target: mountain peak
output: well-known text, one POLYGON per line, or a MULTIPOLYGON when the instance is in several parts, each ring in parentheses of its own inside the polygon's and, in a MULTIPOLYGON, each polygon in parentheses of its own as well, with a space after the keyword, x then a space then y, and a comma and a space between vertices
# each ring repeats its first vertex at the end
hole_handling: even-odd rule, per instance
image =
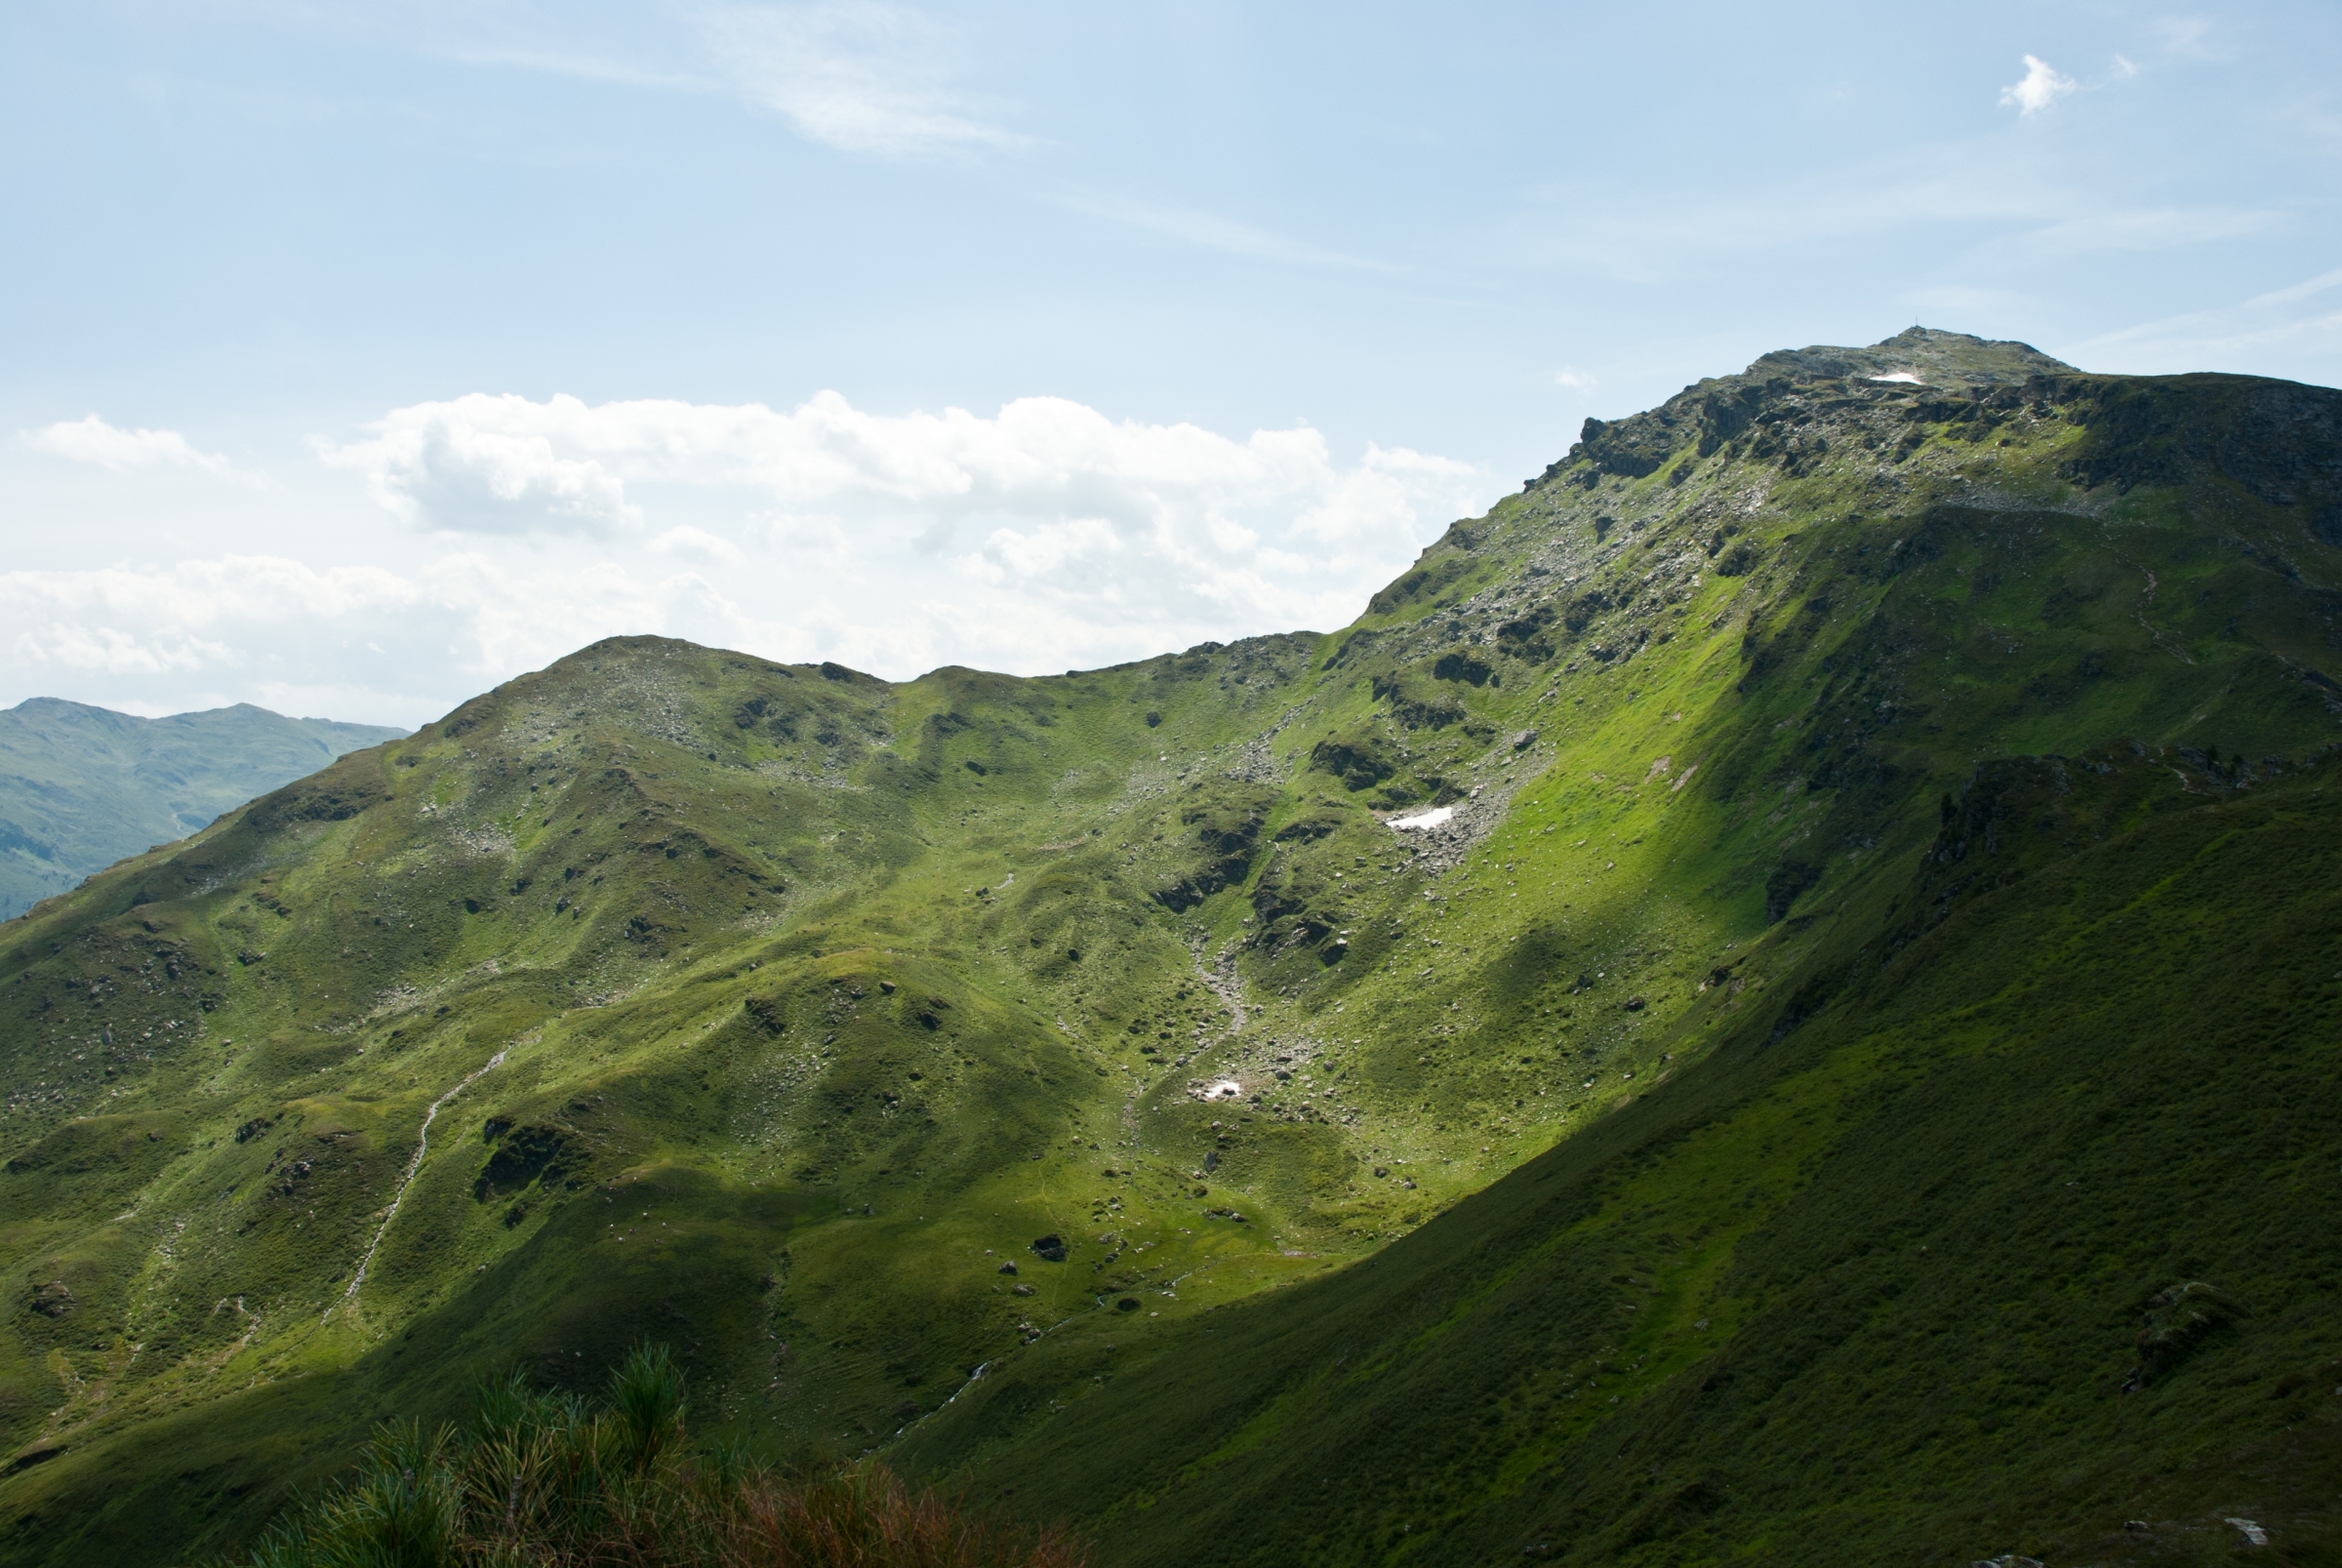
POLYGON ((1421 1566, 1537 1556, 1618 1563, 1720 1555, 1751 1540, 1825 1540, 1833 1564, 2038 1542, 2045 1558, 2109 1561, 2091 1532, 2180 1515, 2174 1485, 2267 1520, 2258 1475, 2342 1492, 2314 1417, 2336 1250, 2307 1160, 2342 1160, 2320 1106, 2338 1075, 2331 956, 2342 934, 2341 393, 2247 378, 2081 376, 2024 346, 1916 329, 1878 345, 1776 354, 1588 435, 1551 479, 1452 529, 1343 632, 1264 637, 1030 680, 951 667, 902 683, 651 637, 601 642, 44 904, 0 943, 0 1249, 19 1306, 0 1319, 0 1493, 11 1562, 162 1561, 254 1525, 287 1479, 321 1478, 357 1411, 436 1420, 444 1389, 498 1367, 586 1389, 645 1333, 687 1350, 694 1398, 772 1456, 883 1448, 916 1471, 1093 1524, 1118 1563, 1242 1564, 1407 1552, 1421 1566), (2196 1460, 2125 1445, 2140 1427, 2223 1434, 2196 1460), (191 1493, 184 1436, 198 1423, 220 1459, 191 1493))
POLYGON ((1918 325, 1868 347, 1818 345, 1762 354, 1744 374, 1745 379, 1762 381, 1786 372, 1796 379, 1967 385, 2019 383, 2039 375, 2075 374, 2076 369, 2021 342, 1990 340, 1918 325))

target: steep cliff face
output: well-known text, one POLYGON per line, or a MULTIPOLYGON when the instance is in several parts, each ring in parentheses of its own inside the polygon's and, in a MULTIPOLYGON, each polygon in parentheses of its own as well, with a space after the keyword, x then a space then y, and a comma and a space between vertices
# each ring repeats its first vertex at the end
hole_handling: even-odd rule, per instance
POLYGON ((2220 1186, 2218 1143, 2331 1077, 2324 749, 2342 736, 2336 393, 2236 378, 2094 379, 2026 348, 1917 331, 1873 347, 1783 353, 1586 435, 1554 469, 1429 549, 1352 624, 1033 681, 948 668, 905 685, 642 638, 597 644, 0 928, 0 1266, 15 1283, 0 1339, 0 1540, 22 1561, 174 1548, 242 1530, 384 1411, 437 1412, 493 1365, 580 1382, 646 1333, 686 1354, 701 1421, 787 1453, 879 1449, 1091 1520, 1114 1559, 1680 1554, 1812 1527, 1841 1492, 1874 1523, 1837 1523, 1846 1561, 1903 1549, 1918 1520, 2083 1518, 2136 1474, 2185 1475, 2221 1421, 2265 1459, 2303 1384, 2240 1415, 2208 1390, 2314 1350, 2307 1284, 2331 1261, 2284 1169, 2332 1168, 2314 1118, 2290 1116, 2220 1186), (2140 1360, 2131 1320, 2181 1273, 2250 1304, 2130 1395, 2039 1434, 2038 1466, 1993 1443, 2024 1399, 2070 1414, 2140 1360), (1943 1501, 1895 1513, 1893 1453, 1923 1454, 1943 1501), (2066 1168, 2123 1196, 2061 1209, 2066 1168), (2090 1442, 2110 1453, 2101 1493, 2073 1479, 2090 1442), (2120 1438, 2149 1406, 2173 1411, 2152 1443, 2120 1438))

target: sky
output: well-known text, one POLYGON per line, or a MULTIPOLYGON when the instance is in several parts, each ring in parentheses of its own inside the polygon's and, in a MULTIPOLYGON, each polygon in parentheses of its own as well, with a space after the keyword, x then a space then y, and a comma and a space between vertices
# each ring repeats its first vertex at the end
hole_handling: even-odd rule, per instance
POLYGON ((470 0, 10 0, 0 20, 0 705, 50 695, 151 715, 247 701, 294 714, 413 726, 601 636, 643 631, 903 678, 948 663, 1038 674, 1268 631, 1339 627, 1454 518, 1477 514, 1565 451, 1586 417, 1618 418, 1777 347, 1876 342, 1915 323, 2027 342, 2089 371, 2241 371, 2334 385, 2342 370, 2342 5, 2300 3, 1633 4, 1060 5, 470 0))

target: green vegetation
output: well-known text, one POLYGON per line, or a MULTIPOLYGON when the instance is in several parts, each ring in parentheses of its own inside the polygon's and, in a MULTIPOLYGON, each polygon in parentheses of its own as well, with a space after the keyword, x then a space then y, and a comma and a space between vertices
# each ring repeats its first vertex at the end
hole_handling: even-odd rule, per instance
POLYGON ((563 1568, 576 1563, 634 1568, 1078 1568, 1083 1554, 1059 1536, 1030 1537, 963 1511, 934 1493, 913 1494, 879 1465, 842 1467, 808 1477, 781 1477, 736 1448, 694 1451, 686 1441, 685 1380, 666 1346, 643 1346, 614 1369, 606 1407, 593 1412, 578 1397, 540 1394, 512 1375, 485 1386, 465 1429, 388 1424, 377 1433, 356 1472, 276 1521, 254 1549, 225 1568, 563 1568))
POLYGON ((65 892, 115 861, 193 832, 249 799, 325 766, 340 755, 404 735, 399 729, 285 717, 246 704, 151 720, 55 699, 31 699, 0 713, 0 920, 22 914, 37 901, 65 892))
POLYGON ((2246 378, 2094 379, 2014 345, 1915 332, 1870 349, 1782 353, 1587 436, 1523 493, 1450 530, 1353 624, 1031 681, 948 668, 904 685, 645 638, 603 642, 102 875, 0 935, 1 1557, 57 1563, 231 1549, 342 1464, 376 1422, 455 1420, 478 1376, 515 1366, 548 1397, 593 1390, 645 1335, 678 1347, 703 1433, 787 1466, 880 1454, 906 1474, 1086 1531, 1104 1562, 1768 1560, 2219 1559, 2250 1517, 2292 1561, 2331 1560, 2342 1427, 2334 1322, 2338 941, 2331 788, 2342 732, 2342 396, 2246 378))

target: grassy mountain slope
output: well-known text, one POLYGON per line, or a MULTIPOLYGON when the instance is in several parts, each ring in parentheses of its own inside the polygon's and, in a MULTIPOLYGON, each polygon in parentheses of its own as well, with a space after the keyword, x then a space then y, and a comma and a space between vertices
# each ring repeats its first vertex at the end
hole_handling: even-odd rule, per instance
POLYGON ((2227 1518, 2251 1517, 2298 1563, 2341 1553, 2337 1204, 2342 1137, 2324 1111, 2342 1092, 2334 1021, 2342 1000, 2342 757, 2249 787, 2121 750, 2106 757, 1984 769, 1901 898, 1835 911, 1842 942, 1796 993, 1745 1014, 1701 1064, 1352 1270, 1144 1335, 1087 1323, 1000 1373, 909 1442, 916 1463, 1044 1516, 1080 1518, 1128 1562, 1673 1562, 1966 1563, 2015 1550, 2049 1562, 2212 1560, 2252 1553, 2227 1518))
POLYGON ((2093 379, 2015 345, 1916 332, 1870 349, 1781 353, 1586 437, 1524 493, 1451 530, 1353 625, 1032 681, 947 669, 904 685, 641 638, 600 644, 101 877, 0 938, 0 1267, 14 1283, 0 1330, 0 1553, 20 1562, 145 1555, 241 1532, 386 1413, 452 1410, 486 1366, 584 1386, 646 1331, 688 1356, 702 1422, 786 1454, 880 1448, 1091 1521, 1110 1560, 1602 1551, 1722 1556, 1828 1524, 1851 1559, 1982 1508, 1942 1552, 2070 1527, 2143 1475, 2226 1477, 2197 1437, 2228 1419, 2209 1381, 2328 1355, 2306 1302, 2333 1244, 2309 1224, 2316 1117, 2241 1146, 2254 1115, 2330 1085, 2332 939, 2322 749, 2340 736, 2341 397, 2246 378, 2093 379), (2216 1285, 2220 1321, 2134 1395, 2088 1407, 2148 1289, 2216 1285), (2064 1180, 2114 1185, 2106 1203, 2066 1220, 2064 1180))
POLYGON ((56 699, 31 699, 0 713, 0 920, 23 913, 36 902, 70 889, 115 861, 197 830, 237 805, 325 766, 340 755, 403 735, 395 728, 287 718, 248 704, 150 720, 56 699))

